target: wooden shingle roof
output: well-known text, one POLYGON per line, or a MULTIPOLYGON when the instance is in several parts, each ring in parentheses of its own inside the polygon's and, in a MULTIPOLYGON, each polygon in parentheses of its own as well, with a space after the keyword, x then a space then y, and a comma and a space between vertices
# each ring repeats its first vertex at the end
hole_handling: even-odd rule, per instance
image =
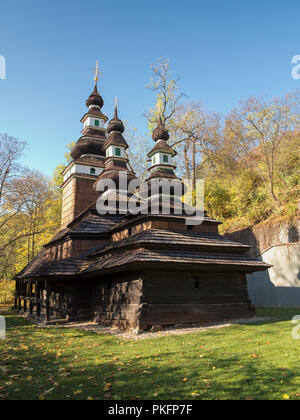
POLYGON ((226 239, 219 235, 201 235, 188 232, 174 232, 154 229, 150 229, 118 242, 105 246, 96 253, 90 254, 91 262, 82 274, 112 269, 121 268, 127 265, 138 264, 151 264, 170 263, 173 265, 216 266, 238 267, 240 271, 249 272, 264 270, 270 266, 259 261, 249 255, 249 246, 234 242, 226 239))
POLYGON ((15 276, 15 279, 32 278, 39 278, 51 276, 73 276, 79 273, 87 266, 86 263, 87 259, 85 254, 77 258, 68 258, 58 261, 49 261, 47 255, 46 250, 43 250, 32 260, 30 264, 23 269, 20 273, 15 276))

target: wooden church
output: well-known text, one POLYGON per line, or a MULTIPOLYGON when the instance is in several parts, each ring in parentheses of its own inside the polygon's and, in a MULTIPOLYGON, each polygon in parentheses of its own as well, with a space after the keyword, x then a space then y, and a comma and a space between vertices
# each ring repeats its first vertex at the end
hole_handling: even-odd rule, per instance
MULTIPOLYGON (((270 266, 250 256, 248 246, 228 240, 218 233, 219 222, 205 215, 202 223, 194 226, 186 225, 186 215, 157 213, 133 214, 122 214, 118 211, 101 215, 97 210, 96 202, 102 194, 108 194, 96 188, 98 181, 115 181, 115 195, 121 198, 118 181, 123 173, 129 181, 135 179, 126 152, 128 145, 124 137, 124 126, 118 115, 117 106, 113 117, 107 125, 108 119, 102 112, 103 100, 98 91, 96 76, 94 90, 86 102, 88 110, 81 120, 83 126, 82 135, 76 143, 71 153, 72 160, 63 173, 64 181, 62 185, 62 228, 34 259, 16 277, 16 292, 15 307, 19 312, 31 314, 48 322, 60 320, 70 321, 93 320, 105 326, 142 331, 160 326, 187 325, 250 317, 254 315, 254 309, 248 296, 246 274, 266 269, 270 266)), ((148 180, 177 179, 173 162, 176 152, 168 145, 169 135, 160 118, 153 133, 154 147, 148 156, 151 160, 148 180)))

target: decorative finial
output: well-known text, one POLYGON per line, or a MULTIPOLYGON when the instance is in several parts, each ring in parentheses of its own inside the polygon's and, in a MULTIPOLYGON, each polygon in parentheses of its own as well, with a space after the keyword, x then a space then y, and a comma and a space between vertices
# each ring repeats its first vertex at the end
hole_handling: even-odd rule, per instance
POLYGON ((123 133, 125 130, 123 123, 118 116, 118 99, 116 96, 115 103, 114 115, 112 119, 109 123, 107 130, 108 134, 109 134, 113 131, 120 132, 118 133, 123 133))
POLYGON ((100 71, 99 68, 99 63, 98 58, 96 62, 96 67, 93 69, 94 77, 95 84, 97 84, 99 80, 100 71))
POLYGON ((118 99, 116 96, 115 103, 114 116, 114 120, 119 120, 118 113, 118 99))

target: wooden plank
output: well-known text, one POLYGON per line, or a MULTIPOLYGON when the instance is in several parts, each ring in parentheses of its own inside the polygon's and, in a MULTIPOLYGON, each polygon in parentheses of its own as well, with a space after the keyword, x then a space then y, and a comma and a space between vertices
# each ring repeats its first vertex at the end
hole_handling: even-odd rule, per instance
POLYGON ((248 300, 248 296, 245 292, 244 294, 233 294, 223 295, 219 294, 213 295, 192 295, 188 294, 180 295, 181 294, 168 296, 167 295, 161 296, 162 295, 146 296, 142 296, 140 299, 141 303, 158 304, 192 304, 190 305, 199 304, 217 304, 240 303, 246 303, 248 300))
POLYGON ((242 285, 235 287, 229 286, 225 287, 220 285, 215 285, 203 287, 199 286, 199 288, 195 288, 194 285, 189 287, 180 286, 180 287, 176 286, 164 287, 165 286, 157 287, 143 287, 143 296, 154 296, 158 294, 158 289, 161 296, 179 296, 190 295, 192 294, 196 296, 201 296, 208 293, 214 293, 215 295, 236 294, 242 294, 246 292, 246 288, 242 285))
POLYGON ((240 287, 245 283, 240 279, 202 279, 197 276, 192 276, 189 278, 181 278, 183 279, 174 278, 173 280, 169 279, 165 279, 161 278, 160 280, 152 281, 148 281, 148 280, 143 283, 143 287, 152 288, 161 287, 168 288, 175 287, 182 288, 192 286, 194 285, 196 279, 198 280, 199 286, 203 288, 212 287, 240 287))
POLYGON ((246 310, 250 307, 248 303, 238 303, 234 304, 231 303, 227 304, 209 304, 211 305, 195 304, 192 305, 188 304, 159 304, 155 305, 149 304, 144 307, 143 313, 158 314, 167 314, 176 313, 187 314, 191 313, 200 315, 207 312, 213 312, 236 311, 241 311, 246 310))
POLYGON ((111 304, 139 304, 140 302, 141 296, 140 292, 139 294, 131 294, 133 293, 128 294, 122 293, 123 294, 116 293, 115 294, 105 295, 101 297, 98 297, 94 300, 95 304, 99 303, 108 305, 111 304))
POLYGON ((105 305, 107 304, 101 304, 103 305, 99 305, 100 310, 102 310, 102 312, 135 312, 139 311, 140 307, 140 304, 111 304, 105 305))
POLYGON ((125 311, 123 312, 101 312, 97 313, 97 318, 100 320, 136 320, 140 317, 139 316, 134 310, 133 312, 129 311, 125 311))
POLYGON ((253 315, 253 312, 249 310, 242 311, 235 311, 205 312, 197 315, 195 314, 170 313, 168 314, 142 314, 141 318, 141 322, 145 322, 149 325, 170 325, 175 324, 198 323, 205 323, 215 321, 220 321, 233 319, 237 319, 248 318, 253 315))

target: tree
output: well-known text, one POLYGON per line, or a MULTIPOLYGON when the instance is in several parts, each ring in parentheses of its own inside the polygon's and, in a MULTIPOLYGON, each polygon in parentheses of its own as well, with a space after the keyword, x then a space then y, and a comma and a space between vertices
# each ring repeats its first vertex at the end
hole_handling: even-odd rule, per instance
POLYGON ((149 90, 154 92, 156 96, 156 103, 155 107, 149 110, 145 115, 148 121, 150 131, 152 132, 158 120, 159 113, 161 117, 163 124, 171 125, 172 119, 176 113, 176 112, 181 100, 186 95, 180 92, 179 82, 180 78, 174 78, 171 73, 169 60, 166 58, 159 58, 156 64, 151 64, 152 75, 150 82, 146 87, 149 90))
MULTIPOLYGON (((0 216, 2 220, 2 223, 5 222, 6 213, 4 205, 7 195, 10 192, 12 180, 13 180, 22 175, 23 171, 22 167, 19 163, 19 159, 23 156, 26 146, 26 142, 21 141, 17 139, 6 134, 0 134, 0 216)), ((9 214, 8 217, 12 217, 9 214)))
POLYGON ((15 241, 17 228, 14 224, 15 218, 22 212, 20 204, 10 208, 8 204, 8 200, 14 189, 14 182, 22 176, 24 172, 24 168, 19 164, 19 160, 23 155, 26 147, 26 143, 6 134, 0 134, 0 232, 1 236, 0 255, 0 259, 2 263, 2 267, 6 273, 7 261, 11 258, 11 254, 7 250, 15 241))
POLYGON ((184 174, 187 178, 192 180, 192 186, 195 192, 197 175, 203 168, 206 161, 212 158, 219 148, 221 136, 220 132, 221 128, 221 117, 217 114, 208 113, 200 103, 193 103, 179 107, 174 117, 172 124, 172 145, 179 153, 179 159, 183 164, 184 174))
POLYGON ((282 144, 288 140, 290 133, 299 128, 300 116, 298 110, 298 94, 289 94, 282 98, 276 98, 270 101, 255 97, 251 97, 247 101, 241 102, 239 107, 232 111, 227 121, 227 125, 232 136, 237 138, 244 151, 245 162, 250 163, 258 172, 274 203, 277 207, 281 204, 275 189, 275 178, 278 160, 282 144))
POLYGON ((1 238, 0 249, 0 301, 12 295, 13 286, 12 277, 19 271, 39 252, 43 244, 47 242, 59 226, 60 218, 60 193, 57 187, 52 184, 49 179, 37 171, 31 171, 21 166, 19 161, 27 144, 7 135, 0 135, 0 234, 1 238))
POLYGON ((180 92, 179 83, 180 78, 174 78, 171 73, 169 60, 161 57, 156 64, 151 66, 153 75, 147 88, 156 93, 156 106, 149 110, 146 116, 148 120, 150 130, 152 131, 160 113, 163 123, 167 126, 171 135, 170 145, 175 148, 178 153, 177 162, 181 177, 189 178, 192 182, 192 189, 193 205, 196 205, 196 178, 203 168, 206 161, 212 157, 219 147, 221 128, 221 117, 217 114, 207 112, 203 105, 199 103, 189 103, 182 105, 181 101, 185 95, 180 92))
POLYGON ((31 171, 27 170, 21 178, 12 180, 12 188, 10 194, 7 198, 7 207, 14 211, 15 208, 20 210, 26 217, 27 222, 22 233, 11 240, 21 239, 22 237, 26 237, 27 241, 27 261, 29 262, 36 254, 36 237, 46 232, 45 217, 47 209, 47 205, 53 193, 50 186, 50 180, 44 176, 38 171, 31 171))
POLYGON ((149 168, 147 157, 148 152, 151 150, 152 144, 152 139, 150 139, 150 136, 143 136, 139 134, 136 128, 129 127, 126 123, 126 139, 129 146, 128 153, 128 157, 131 168, 135 173, 137 177, 144 180, 147 176, 148 166, 149 168))

